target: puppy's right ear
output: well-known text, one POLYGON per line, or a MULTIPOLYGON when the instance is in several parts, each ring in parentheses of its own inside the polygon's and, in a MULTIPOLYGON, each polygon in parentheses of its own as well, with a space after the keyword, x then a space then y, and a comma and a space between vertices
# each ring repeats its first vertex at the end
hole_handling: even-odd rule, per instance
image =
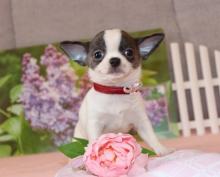
POLYGON ((63 41, 65 42, 61 42, 60 45, 61 49, 69 56, 71 60, 73 60, 83 66, 86 66, 87 55, 88 51, 89 43, 76 42, 68 41, 63 41))

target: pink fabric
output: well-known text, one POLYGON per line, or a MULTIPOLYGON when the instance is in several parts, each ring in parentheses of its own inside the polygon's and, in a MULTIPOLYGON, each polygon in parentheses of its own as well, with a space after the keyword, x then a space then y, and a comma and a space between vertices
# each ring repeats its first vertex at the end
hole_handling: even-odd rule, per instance
MULTIPOLYGON (((177 151, 173 153, 166 156, 162 157, 151 158, 143 162, 144 159, 137 159, 134 165, 138 165, 139 169, 135 167, 135 171, 130 171, 128 175, 120 176, 123 177, 220 177, 220 154, 216 153, 206 153, 194 150, 180 150, 182 151, 177 151), (147 164, 147 169, 144 169, 145 164, 147 164)), ((76 170, 75 168, 82 164, 82 158, 75 159, 69 164, 63 168, 57 173, 56 177, 96 177, 90 174, 83 170, 76 170)), ((142 155, 139 157, 143 157, 142 155)))

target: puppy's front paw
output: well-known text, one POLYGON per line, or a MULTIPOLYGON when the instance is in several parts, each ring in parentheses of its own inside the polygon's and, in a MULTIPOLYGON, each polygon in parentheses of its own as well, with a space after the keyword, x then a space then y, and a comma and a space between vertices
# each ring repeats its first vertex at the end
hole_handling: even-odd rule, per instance
POLYGON ((163 147, 165 146, 161 146, 159 147, 158 147, 154 149, 157 155, 163 155, 161 156, 169 154, 175 151, 175 149, 171 148, 163 147))

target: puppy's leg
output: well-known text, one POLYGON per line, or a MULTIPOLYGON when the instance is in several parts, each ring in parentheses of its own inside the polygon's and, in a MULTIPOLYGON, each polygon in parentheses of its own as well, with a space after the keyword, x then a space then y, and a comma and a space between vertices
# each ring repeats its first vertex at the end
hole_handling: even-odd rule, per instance
POLYGON ((79 138, 88 139, 88 138, 83 132, 81 125, 78 123, 77 122, 74 132, 74 137, 79 138))
POLYGON ((103 126, 100 124, 98 120, 89 120, 88 123, 87 130, 89 142, 93 142, 95 140, 101 135, 103 130, 103 126))
POLYGON ((149 145, 157 154, 164 155, 169 153, 173 151, 172 150, 167 148, 161 144, 156 136, 156 135, 154 131, 150 121, 144 111, 145 110, 143 110, 139 112, 139 119, 136 126, 137 130, 138 133, 145 142, 149 144, 149 145))

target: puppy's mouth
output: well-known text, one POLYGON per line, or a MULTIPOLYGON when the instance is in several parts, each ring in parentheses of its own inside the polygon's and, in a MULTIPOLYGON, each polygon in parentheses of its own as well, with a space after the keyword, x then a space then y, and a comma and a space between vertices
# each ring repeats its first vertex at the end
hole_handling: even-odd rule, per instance
POLYGON ((115 68, 111 67, 108 72, 107 74, 116 75, 126 74, 125 73, 121 68, 115 68))
POLYGON ((104 71, 105 70, 98 70, 94 71, 102 75, 104 80, 104 78, 112 81, 117 81, 126 77, 130 74, 131 71, 129 71, 131 70, 127 71, 121 67, 109 67, 108 69, 104 71))
POLYGON ((117 82, 122 79, 127 77, 130 73, 131 72, 127 72, 122 69, 119 67, 117 68, 109 68, 108 72, 105 74, 105 77, 109 79, 113 82, 117 82))

